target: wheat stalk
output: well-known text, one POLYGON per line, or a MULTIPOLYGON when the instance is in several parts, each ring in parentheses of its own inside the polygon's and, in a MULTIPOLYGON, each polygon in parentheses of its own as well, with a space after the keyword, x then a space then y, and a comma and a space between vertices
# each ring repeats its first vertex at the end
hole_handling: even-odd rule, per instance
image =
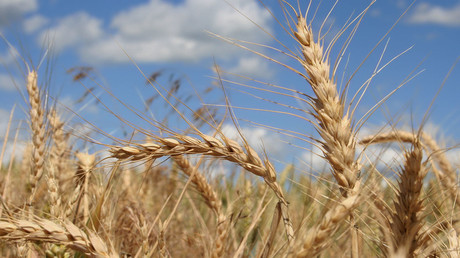
POLYGON ((212 258, 216 258, 223 257, 225 252, 225 244, 226 244, 229 232, 229 226, 230 222, 228 218, 223 214, 218 217, 217 224, 217 232, 213 250, 211 256, 212 258))
POLYGON ((112 157, 122 160, 129 160, 134 161, 160 158, 166 156, 174 156, 188 154, 202 154, 224 159, 237 164, 252 173, 265 179, 266 183, 271 187, 280 200, 286 202, 280 186, 276 182, 276 174, 272 165, 268 160, 262 161, 256 152, 248 146, 245 146, 246 152, 244 152, 242 147, 234 141, 226 139, 224 143, 211 136, 205 136, 203 140, 188 136, 175 135, 175 138, 158 138, 157 143, 150 143, 127 146, 113 146, 110 150, 112 157))
POLYGON ((449 254, 451 258, 459 258, 460 256, 460 238, 456 231, 452 226, 450 223, 450 228, 448 228, 448 234, 449 250, 449 254))
POLYGON ((62 205, 61 195, 59 190, 58 181, 56 180, 55 169, 54 167, 50 167, 48 171, 47 178, 47 182, 49 197, 50 213, 52 217, 57 218, 62 218, 62 205))

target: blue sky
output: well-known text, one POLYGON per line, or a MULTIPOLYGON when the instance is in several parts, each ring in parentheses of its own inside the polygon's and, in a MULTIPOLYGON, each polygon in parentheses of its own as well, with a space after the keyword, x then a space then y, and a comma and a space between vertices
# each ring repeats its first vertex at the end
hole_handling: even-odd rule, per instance
MULTIPOLYGON (((109 132, 116 132, 120 123, 89 98, 80 104, 75 103, 86 90, 81 84, 72 82, 72 76, 65 71, 75 66, 90 66, 95 68, 93 75, 98 83, 109 88, 118 97, 130 105, 141 109, 143 101, 153 94, 153 88, 146 87, 144 78, 130 59, 134 60, 147 75, 159 70, 182 80, 188 92, 201 91, 212 85, 214 61, 225 71, 311 93, 309 86, 298 76, 280 66, 211 36, 207 31, 232 38, 276 47, 287 51, 253 23, 255 23, 276 37, 292 50, 297 51, 296 46, 266 9, 256 0, 187 0, 115 1, 9 0, 1 0, 0 5, 0 31, 13 46, 19 50, 21 56, 31 60, 34 65, 38 65, 47 46, 52 45, 48 54, 52 73, 48 85, 53 96, 59 96, 59 101, 109 132), (240 11, 236 11, 228 3, 240 11)), ((372 74, 383 52, 381 65, 409 49, 375 77, 357 110, 356 121, 383 97, 403 82, 410 73, 420 73, 387 101, 383 109, 375 112, 363 129, 363 135, 388 123, 391 118, 397 117, 402 120, 400 127, 418 126, 433 97, 451 67, 460 55, 460 1, 417 1, 399 23, 374 51, 350 82, 350 97, 372 74)), ((363 60, 387 31, 412 2, 404 0, 376 1, 365 16, 338 69, 339 85, 353 74, 363 60)), ((460 67, 455 67, 434 105, 427 127, 437 137, 449 141, 449 147, 460 139, 459 128, 460 67)), ((271 113, 236 109, 236 113, 247 133, 258 145, 263 137, 264 146, 278 155, 284 149, 276 144, 278 140, 301 144, 269 131, 246 124, 243 119, 309 134, 314 132, 311 126, 298 119, 271 113)), ((3 41, 0 45, 0 132, 4 131, 9 112, 14 105, 26 106, 14 84, 24 91, 23 75, 17 65, 18 59, 3 41)), ((304 108, 290 98, 284 98, 225 83, 233 106, 277 110, 286 110, 280 107, 241 93, 237 89, 291 105, 304 108)), ((351 17, 356 17, 371 1, 339 1, 325 25, 331 28, 326 41, 351 17)), ((100 88, 95 93, 115 111, 121 113, 130 119, 137 119, 100 88)), ((253 46, 256 50, 297 68, 295 61, 277 52, 253 46)), ((332 5, 329 1, 322 1, 313 25, 316 31, 332 5)), ((283 21, 283 16, 277 0, 263 1, 277 18, 283 21)), ((219 103, 222 95, 217 92, 206 95, 205 103, 219 103)), ((161 117, 163 104, 152 107, 155 117, 161 117)), ((41 80, 47 74, 45 61, 40 68, 41 80)), ((96 83, 86 80, 83 84, 91 88, 96 83)), ((343 41, 339 41, 332 56, 339 50, 343 41)), ((236 76, 224 75, 224 79, 237 80, 236 76)), ((253 82, 243 81, 254 86, 262 86, 253 82)), ((18 119, 24 116, 17 112, 18 119)))

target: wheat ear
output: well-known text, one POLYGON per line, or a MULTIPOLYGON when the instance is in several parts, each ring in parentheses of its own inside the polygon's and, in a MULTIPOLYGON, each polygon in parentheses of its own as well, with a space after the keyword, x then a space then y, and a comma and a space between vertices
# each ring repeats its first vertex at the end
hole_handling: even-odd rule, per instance
MULTIPOLYGON (((295 28, 292 32, 300 45, 303 58, 298 59, 304 68, 307 74, 306 79, 310 85, 314 93, 315 97, 310 97, 310 104, 313 110, 311 113, 316 119, 316 128, 323 140, 317 140, 321 145, 324 157, 332 167, 332 173, 340 188, 342 196, 346 198, 358 194, 355 185, 358 184, 361 165, 356 159, 355 155, 357 141, 351 123, 352 118, 345 106, 344 101, 345 98, 339 94, 334 77, 330 75, 330 67, 327 53, 323 49, 320 39, 322 35, 319 35, 316 43, 311 27, 306 23, 306 17, 297 14, 297 23, 295 28)), ((355 225, 353 214, 350 211, 351 233, 352 257, 358 257, 358 233, 354 227, 355 225)))
POLYGON ((61 182, 63 178, 71 178, 71 170, 65 168, 68 164, 68 160, 69 148, 68 144, 69 134, 64 131, 64 123, 59 116, 55 110, 52 110, 49 115, 49 124, 52 131, 51 137, 53 144, 50 151, 50 155, 51 163, 59 174, 57 176, 57 180, 61 182))
POLYGON ((13 219, 9 221, 0 221, 0 239, 11 241, 41 241, 51 243, 63 244, 76 251, 82 252, 91 257, 119 257, 112 249, 111 251, 101 238, 91 231, 87 234, 70 222, 64 222, 62 226, 45 219, 37 218, 33 220, 19 220, 13 219))
POLYGON ((219 200, 217 193, 213 189, 206 179, 190 162, 190 161, 183 156, 174 156, 173 159, 183 172, 185 174, 190 177, 192 177, 191 181, 205 201, 209 208, 213 210, 218 217, 222 213, 222 204, 220 198, 219 200))
POLYGON ((393 255, 404 255, 404 257, 415 257, 415 250, 420 246, 419 239, 421 227, 424 225, 423 218, 421 214, 423 207, 423 201, 421 197, 421 193, 423 185, 423 180, 427 172, 425 165, 422 161, 423 155, 421 144, 419 141, 415 141, 412 150, 406 152, 404 166, 399 176, 399 181, 397 194, 395 202, 395 210, 391 215, 391 221, 392 241, 390 251, 393 255))
MULTIPOLYGON (((75 175, 77 184, 80 190, 78 201, 79 205, 82 200, 83 210, 83 221, 86 223, 89 217, 89 178, 93 169, 95 162, 95 155, 88 154, 86 153, 80 152, 76 154, 77 160, 78 158, 77 165, 77 170, 75 175)), ((77 212, 78 214, 78 209, 77 212)))
POLYGON ((301 47, 304 59, 300 61, 308 75, 307 80, 312 88, 316 98, 311 97, 313 114, 317 121, 317 129, 322 139, 321 143, 325 159, 329 162, 332 167, 332 171, 335 178, 341 188, 343 196, 347 196, 347 192, 353 189, 357 180, 360 166, 355 159, 356 140, 352 129, 351 122, 348 112, 345 114, 345 106, 337 90, 336 84, 329 74, 330 66, 327 57, 323 56, 323 47, 319 42, 315 42, 312 30, 307 24, 306 19, 299 15, 296 30, 294 33, 301 47))
POLYGON ((450 223, 450 228, 447 229, 448 231, 449 252, 450 257, 455 258, 459 258, 460 256, 460 237, 457 233, 457 231, 453 228, 451 224, 450 223))
POLYGON ((149 143, 126 146, 113 146, 110 150, 112 157, 122 160, 128 161, 147 160, 155 159, 166 156, 175 156, 187 154, 200 154, 224 159, 237 164, 254 175, 262 177, 267 185, 272 189, 282 204, 283 219, 287 236, 289 241, 293 239, 293 229, 288 214, 288 205, 283 192, 276 180, 276 173, 272 164, 266 159, 263 161, 253 149, 246 144, 242 147, 236 142, 223 136, 222 141, 208 135, 201 134, 202 140, 189 136, 179 135, 175 135, 175 138, 157 138, 155 143, 149 143))
POLYGON ((50 167, 46 176, 48 189, 49 197, 50 213, 52 217, 60 219, 65 214, 61 213, 63 212, 62 207, 62 202, 58 184, 58 182, 56 179, 56 172, 54 167, 50 167))
POLYGON ((37 72, 32 70, 28 73, 26 86, 29 97, 30 111, 29 109, 30 117, 30 124, 32 132, 33 152, 33 156, 32 171, 30 179, 31 193, 29 197, 28 205, 32 207, 34 201, 38 182, 42 176, 45 157, 45 131, 46 133, 44 118, 45 113, 43 109, 40 92, 39 88, 37 84, 37 72))
POLYGON ((179 155, 181 156, 173 156, 174 161, 187 176, 192 177, 192 182, 200 194, 205 200, 208 207, 213 210, 216 215, 217 219, 217 232, 214 245, 214 248, 212 252, 211 257, 215 258, 219 257, 223 257, 225 249, 225 245, 228 233, 228 225, 226 216, 222 213, 222 203, 217 194, 213 189, 204 176, 200 173, 196 167, 192 166, 189 160, 184 157, 185 156, 179 155))
MULTIPOLYGON (((432 157, 437 163, 441 171, 436 170, 440 181, 442 185, 450 194, 452 199, 460 206, 460 189, 457 184, 456 172, 452 165, 447 158, 445 154, 433 138, 429 135, 423 132, 419 132, 422 147, 424 147, 432 153, 432 157)), ((368 136, 364 138, 360 141, 360 144, 367 145, 388 142, 399 142, 414 143, 419 140, 417 135, 411 132, 400 130, 393 130, 391 132, 368 136)))

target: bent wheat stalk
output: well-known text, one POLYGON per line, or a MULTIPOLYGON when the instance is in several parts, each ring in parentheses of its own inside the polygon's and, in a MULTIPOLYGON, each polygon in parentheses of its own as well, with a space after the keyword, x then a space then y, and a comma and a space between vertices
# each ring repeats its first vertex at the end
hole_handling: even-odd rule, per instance
POLYGON ((155 159, 166 156, 175 156, 187 154, 200 154, 224 159, 237 164, 254 175, 262 177, 267 185, 272 189, 282 204, 283 217, 287 236, 289 241, 293 239, 293 229, 288 214, 288 203, 285 198, 282 190, 276 179, 276 173, 272 164, 266 159, 263 161, 251 147, 245 144, 244 148, 234 141, 223 136, 221 141, 211 136, 207 135, 201 134, 202 140, 189 136, 175 134, 175 138, 157 138, 155 143, 149 143, 126 146, 113 146, 110 150, 112 157, 116 158, 122 161, 129 161, 148 160, 155 159))

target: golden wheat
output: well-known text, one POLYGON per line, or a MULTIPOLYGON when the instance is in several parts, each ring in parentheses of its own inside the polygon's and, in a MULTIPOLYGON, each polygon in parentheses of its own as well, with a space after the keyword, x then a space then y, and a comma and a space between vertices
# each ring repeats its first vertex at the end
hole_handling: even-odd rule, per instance
MULTIPOLYGON (((133 130, 131 139, 119 139, 102 131, 94 124, 84 123, 96 131, 81 135, 66 128, 78 128, 72 120, 63 122, 55 107, 48 110, 48 87, 39 87, 37 70, 30 70, 26 77, 31 142, 26 142, 21 161, 13 153, 8 166, 0 162, 0 257, 264 257, 459 257, 460 237, 458 169, 435 140, 423 131, 411 132, 396 129, 358 139, 358 128, 346 99, 346 90, 338 90, 336 68, 330 65, 332 49, 346 29, 341 30, 326 48, 322 32, 315 33, 307 15, 312 7, 310 2, 306 15, 282 0, 282 10, 288 23, 286 29, 300 50, 298 55, 293 50, 279 51, 300 62, 302 73, 263 54, 258 54, 283 65, 304 78, 313 91, 311 97, 292 89, 293 97, 310 105, 310 110, 291 107, 315 119, 303 118, 312 123, 319 135, 306 137, 320 148, 330 169, 316 173, 305 172, 291 162, 279 176, 267 154, 257 153, 238 127, 239 120, 231 114, 232 122, 240 134, 241 143, 232 139, 220 129, 228 116, 209 109, 207 105, 191 109, 180 97, 180 80, 169 80, 171 89, 161 88, 161 72, 156 72, 150 77, 152 86, 165 90, 164 97, 160 90, 146 102, 146 107, 160 95, 172 112, 164 112, 164 119, 152 121, 128 105, 122 104, 160 131, 135 125, 108 108, 110 112, 133 130), (398 144, 404 149, 404 158, 393 177, 389 175, 373 162, 363 164, 357 148, 386 142, 398 144), (189 130, 179 133, 168 122, 174 113, 188 124, 189 130), (225 162, 238 165, 224 168, 227 173, 219 173, 211 179, 204 176, 225 162), (215 130, 215 135, 201 133, 211 128, 215 130), (139 134, 150 139, 137 141, 139 134)), ((72 78, 83 83, 92 67, 69 68, 69 72, 79 72, 72 78)), ((12 112, 2 150, 2 158, 8 144, 17 145, 20 125, 13 143, 8 139, 13 113, 12 112)), ((395 170, 388 164, 383 170, 395 170)), ((355 21, 346 24, 344 28, 361 18, 361 13, 355 21)), ((290 94, 267 90, 285 96, 290 94)), ((222 85, 229 81, 219 78, 222 85)), ((358 124, 366 122, 366 116, 358 124)))

